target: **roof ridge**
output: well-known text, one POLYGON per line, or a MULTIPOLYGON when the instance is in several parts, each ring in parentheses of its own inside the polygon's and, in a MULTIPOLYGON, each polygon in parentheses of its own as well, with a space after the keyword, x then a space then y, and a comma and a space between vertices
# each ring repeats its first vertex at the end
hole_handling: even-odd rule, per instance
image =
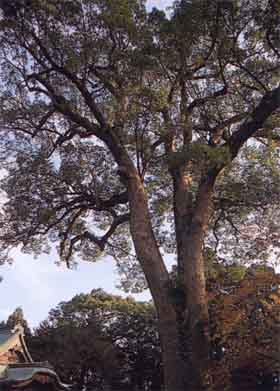
POLYGON ((45 361, 46 362, 41 362, 23 363, 10 363, 6 365, 11 368, 27 368, 36 367, 40 368, 40 367, 44 368, 53 369, 52 365, 49 362, 45 361))
POLYGON ((16 344, 16 340, 20 343, 22 348, 22 352, 24 356, 25 361, 32 363, 32 358, 29 352, 25 342, 24 335, 24 329, 22 325, 18 324, 16 324, 14 328, 10 328, 6 327, 2 329, 0 329, 0 353, 4 353, 2 352, 7 351, 16 344))

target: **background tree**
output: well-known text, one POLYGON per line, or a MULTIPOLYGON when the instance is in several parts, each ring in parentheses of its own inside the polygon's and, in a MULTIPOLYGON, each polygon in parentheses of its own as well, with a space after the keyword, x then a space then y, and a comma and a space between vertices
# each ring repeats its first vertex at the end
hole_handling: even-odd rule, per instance
POLYGON ((226 389, 232 387, 238 389, 255 389, 261 385, 268 389, 279 382, 279 314, 280 292, 279 287, 280 275, 275 273, 273 268, 263 265, 253 265, 248 268, 237 264, 225 267, 219 265, 215 265, 208 279, 209 305, 211 317, 212 353, 216 363, 213 368, 216 374, 215 379, 217 389, 226 389))
POLYGON ((279 116, 279 52, 277 46, 279 31, 279 8, 277 0, 228 2, 212 0, 175 2, 171 18, 156 10, 148 15, 142 1, 110 0, 60 1, 29 0, 14 3, 13 11, 7 9, 7 2, 2 2, 3 16, 1 20, 1 159, 8 175, 1 183, 8 199, 1 213, 1 261, 9 260, 9 250, 19 245, 23 251, 38 254, 49 249, 49 243, 57 243, 61 259, 71 265, 75 257, 94 260, 105 253, 115 258, 128 288, 140 289, 146 281, 151 291, 157 312, 162 351, 166 391, 184 390, 187 382, 192 389, 211 388, 210 365, 209 317, 205 275, 204 255, 209 248, 228 260, 233 252, 245 262, 258 256, 266 259, 273 250, 279 250, 279 209, 277 205, 279 194, 278 120, 279 116), (175 253, 177 277, 175 283, 169 276, 163 255, 167 251, 175 253), (188 362, 181 357, 182 338, 188 341, 188 362), (178 306, 169 295, 176 289, 182 293, 183 298, 178 306))
POLYGON ((6 322, 6 327, 7 327, 12 330, 13 329, 18 325, 20 325, 23 327, 25 335, 26 336, 28 337, 31 336, 31 331, 28 324, 27 320, 25 319, 23 311, 21 307, 17 307, 11 315, 10 314, 6 322))
MULTIPOLYGON (((52 363, 64 380, 75 385, 77 389, 94 390, 101 390, 109 385, 117 386, 123 390, 140 391, 159 391, 163 385, 161 357, 155 310, 152 304, 137 302, 130 298, 125 299, 107 294, 101 290, 94 290, 89 294, 76 296, 68 302, 60 303, 55 309, 51 310, 47 320, 43 321, 29 341, 33 357, 40 361, 47 360, 52 363), (118 374, 112 384, 112 373, 118 374)), ((280 275, 275 273, 274 269, 264 265, 253 265, 249 268, 239 264, 223 265, 207 258, 207 289, 209 296, 209 307, 211 323, 211 354, 213 361, 211 370, 214 374, 214 388, 218 390, 239 389, 254 390, 262 385, 266 390, 276 384, 279 374, 279 307, 280 293, 279 289, 280 275)))
POLYGON ((125 299, 107 294, 99 289, 87 294, 78 295, 68 302, 60 303, 55 309, 51 310, 49 316, 36 330, 30 341, 31 350, 33 357, 40 361, 47 360, 54 365, 62 379, 75 385, 78 390, 103 390, 110 385, 114 389, 137 391, 146 390, 157 391, 161 389, 162 383, 159 346, 159 342, 154 307, 147 303, 139 303, 130 298, 125 299))

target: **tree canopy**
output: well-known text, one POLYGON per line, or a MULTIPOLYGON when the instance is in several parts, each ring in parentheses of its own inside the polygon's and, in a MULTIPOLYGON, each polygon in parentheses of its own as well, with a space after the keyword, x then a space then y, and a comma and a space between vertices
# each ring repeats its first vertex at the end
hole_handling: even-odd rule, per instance
MULTIPOLYGON (((127 230, 129 214, 127 193, 123 184, 124 176, 106 137, 110 129, 127 150, 146 186, 155 233, 163 251, 173 252, 176 246, 171 212, 172 188, 168 171, 168 161, 176 171, 182 162, 187 163, 186 175, 191 177, 190 198, 194 198, 202 175, 214 166, 228 166, 219 179, 207 242, 225 256, 233 254, 243 260, 261 258, 273 247, 277 249, 279 211, 277 207, 279 191, 277 112, 264 123, 264 108, 269 106, 269 96, 280 95, 278 91, 267 93, 277 85, 279 72, 277 44, 278 20, 272 11, 277 9, 277 2, 246 2, 239 7, 236 2, 176 2, 171 20, 161 11, 154 10, 148 15, 142 2, 110 1, 59 2, 32 1, 27 4, 16 2, 3 2, 1 46, 1 148, 2 164, 10 174, 2 180, 2 188, 8 198, 2 213, 2 260, 6 259, 8 249, 19 245, 25 251, 48 251, 47 239, 58 244, 60 257, 70 263, 75 255, 91 261, 105 252, 115 257, 122 273, 132 277, 137 271, 127 230), (258 117, 252 120, 262 122, 253 141, 245 146, 241 158, 228 165, 238 145, 244 143, 250 129, 252 111, 258 117), (164 143, 171 129, 174 134, 174 146, 168 151, 164 150, 164 143), (183 137, 193 139, 191 144, 184 145, 183 137), (253 235, 256 241, 248 243, 248 235, 253 235), (241 122, 243 129, 235 133, 241 122), (246 223, 246 232, 241 228, 246 223)), ((141 284, 132 278, 134 288, 141 284)))
POLYGON ((0 186, 5 196, 0 216, 0 253, 2 262, 9 260, 13 248, 38 255, 56 244, 60 259, 70 266, 78 259, 94 260, 106 254, 115 258, 126 289, 139 290, 148 285, 156 306, 164 358, 166 390, 184 390, 186 381, 178 373, 180 354, 178 329, 185 327, 190 335, 189 363, 184 362, 193 376, 194 390, 208 388, 211 381, 207 373, 210 350, 209 337, 209 316, 205 272, 205 257, 213 252, 219 260, 249 262, 275 259, 279 252, 279 93, 279 0, 220 1, 216 0, 174 1, 170 17, 156 9, 148 13, 142 0, 63 0, 59 2, 41 0, 1 1, 0 52, 1 75, 0 112, 0 157, 4 171, 0 186), (185 296, 180 308, 170 301, 169 291, 177 285, 185 296), (177 278, 172 280, 168 272, 164 256, 168 252, 175 257, 177 278))

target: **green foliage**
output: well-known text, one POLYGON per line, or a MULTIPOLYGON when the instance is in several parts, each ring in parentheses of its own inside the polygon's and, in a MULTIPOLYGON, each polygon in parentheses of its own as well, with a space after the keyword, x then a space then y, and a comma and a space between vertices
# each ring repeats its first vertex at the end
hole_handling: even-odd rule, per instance
POLYGON ((6 322, 5 321, 5 326, 12 330, 13 329, 18 325, 20 325, 23 327, 25 336, 30 337, 31 335, 31 331, 29 327, 28 323, 25 318, 24 315, 23 311, 21 307, 19 307, 14 310, 14 311, 8 318, 6 322))
POLYGON ((214 201, 217 208, 212 220, 215 237, 209 235, 209 240, 212 244, 216 242, 220 249, 220 255, 230 262, 232 258, 229 254, 234 254, 236 259, 241 259, 243 263, 250 262, 265 261, 271 257, 274 250, 274 257, 277 258, 278 250, 277 242, 279 237, 278 220, 279 216, 277 202, 279 195, 280 184, 279 167, 279 148, 277 147, 270 152, 268 148, 252 144, 247 146, 242 152, 240 161, 236 161, 227 168, 216 184, 216 190, 219 195, 214 201), (229 236, 226 242, 218 240, 221 231, 229 236))
POLYGON ((242 265, 232 265, 234 266, 230 266, 229 271, 229 275, 230 279, 234 282, 238 282, 243 279, 246 273, 246 267, 242 265))
POLYGON ((216 167, 228 165, 231 161, 230 156, 230 152, 227 146, 217 149, 212 148, 206 144, 194 143, 187 146, 182 150, 184 151, 175 152, 169 157, 168 157, 172 166, 176 167, 187 163, 191 161, 193 163, 200 166, 201 169, 212 167, 210 166, 216 167))
POLYGON ((272 45, 275 40, 270 25, 276 27, 276 19, 269 16, 270 10, 257 2, 197 2, 175 1, 169 18, 161 11, 154 9, 149 14, 141 0, 38 1, 3 2, 4 17, 0 29, 1 57, 1 117, 0 158, 7 175, 1 181, 1 188, 7 198, 1 216, 1 262, 7 261, 13 246, 38 255, 56 243, 60 260, 71 266, 77 258, 94 261, 106 254, 115 258, 124 288, 140 291, 146 284, 132 248, 127 219, 110 231, 117 216, 130 214, 128 199, 107 203, 126 191, 126 186, 120 177, 118 164, 105 140, 108 133, 113 134, 135 164, 146 190, 156 239, 163 252, 176 253, 176 239, 172 206, 173 192, 170 169, 183 169, 190 180, 189 193, 194 205, 200 184, 212 169, 224 169, 218 180, 214 196, 214 208, 205 244, 221 257, 242 260, 257 258, 266 259, 277 241, 278 234, 271 220, 279 221, 276 207, 279 194, 279 150, 276 131, 278 120, 277 112, 267 120, 263 129, 267 133, 246 146, 242 155, 232 163, 229 139, 236 131, 241 122, 248 120, 253 107, 259 103, 265 85, 271 90, 278 82, 277 55, 267 40, 270 33, 272 45), (254 217, 255 222, 270 240, 246 243, 241 227, 254 217), (173 136, 173 152, 166 152, 165 145, 173 136), (244 37, 242 42, 237 38, 241 30, 244 37), (261 55, 256 47, 262 47, 261 55), (268 35, 259 33, 266 30, 268 35))
POLYGON ((101 290, 95 290, 88 294, 82 294, 74 297, 71 301, 61 303, 54 309, 50 311, 49 316, 35 331, 35 335, 30 341, 30 345, 33 356, 38 360, 49 360, 56 368, 60 376, 67 382, 71 378, 73 384, 80 389, 89 390, 101 390, 109 385, 114 389, 131 390, 141 389, 158 390, 161 382, 159 343, 158 334, 156 330, 156 321, 154 307, 148 303, 135 302, 131 297, 126 299, 108 294, 101 290))
POLYGON ((265 265, 254 265, 248 268, 235 265, 224 269, 218 280, 209 282, 209 295, 211 299, 210 310, 212 322, 212 338, 215 343, 217 363, 213 369, 216 373, 217 388, 226 387, 232 381, 240 388, 246 387, 253 388, 258 384, 268 387, 275 380, 274 376, 279 372, 279 302, 280 298, 279 285, 279 276, 274 269, 265 265))
MULTIPOLYGON (((37 360, 47 360, 53 364, 64 381, 72 383, 86 391, 102 390, 108 385, 130 391, 145 389, 149 391, 158 391, 162 385, 161 356, 155 311, 151 303, 137 302, 132 299, 110 295, 98 289, 88 294, 80 294, 67 302, 63 302, 50 311, 48 318, 42 322, 28 342, 33 357, 37 360)), ((226 389, 230 386, 231 378, 238 382, 239 387, 251 387, 272 377, 279 367, 279 345, 275 341, 279 336, 279 311, 280 293, 278 288, 280 280, 279 274, 275 273, 274 269, 265 265, 254 265, 249 268, 238 264, 227 266, 212 260, 211 272, 208 272, 207 285, 211 321, 212 363, 216 389, 226 389)), ((170 298, 174 298, 174 305, 181 307, 180 290, 173 288, 170 292, 170 298)), ((211 257, 208 253, 209 264, 211 257)))

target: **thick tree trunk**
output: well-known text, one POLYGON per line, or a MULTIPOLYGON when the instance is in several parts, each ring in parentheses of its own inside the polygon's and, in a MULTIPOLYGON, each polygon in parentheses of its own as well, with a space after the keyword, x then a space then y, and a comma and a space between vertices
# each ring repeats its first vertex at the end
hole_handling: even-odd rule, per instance
POLYGON ((207 228, 211 203, 211 195, 215 179, 215 175, 208 176, 205 181, 201 183, 197 196, 195 205, 193 205, 192 195, 190 191, 190 187, 192 179, 188 174, 188 166, 183 166, 169 169, 173 179, 174 198, 173 199, 174 215, 176 234, 178 266, 178 281, 180 289, 184 290, 186 299, 185 303, 186 307, 184 313, 181 314, 181 326, 186 329, 180 332, 186 338, 185 345, 187 348, 187 353, 186 357, 189 376, 186 379, 188 390, 201 391, 205 389, 211 389, 211 379, 209 375, 210 346, 208 305, 206 288, 205 273, 203 254, 203 248, 204 234, 207 228))
POLYGON ((211 389, 211 379, 209 375, 210 359, 210 346, 209 325, 208 302, 206 288, 204 259, 203 258, 203 250, 204 236, 208 225, 211 206, 211 197, 215 179, 215 174, 208 176, 201 184, 199 188, 193 213, 192 221, 186 235, 183 248, 185 262, 184 283, 186 293, 187 315, 187 322, 188 332, 190 339, 190 367, 192 375, 191 389, 197 391, 201 391, 205 389, 211 389))
POLYGON ((170 278, 155 238, 149 212, 148 202, 143 183, 134 165, 114 133, 110 133, 107 139, 105 140, 117 162, 121 179, 126 186, 128 191, 128 198, 130 210, 130 230, 137 257, 141 265, 143 271, 154 302, 158 317, 163 364, 164 380, 164 391, 185 391, 184 381, 185 377, 183 362, 180 355, 180 348, 179 333, 177 325, 177 315, 169 296, 170 290, 170 278))
POLYGON ((180 341, 177 324, 176 315, 174 311, 169 313, 159 314, 159 329, 162 353, 162 357, 164 372, 164 391, 186 391, 186 368, 185 364, 182 359, 181 355, 180 346, 180 341))
POLYGON ((192 216, 192 195, 190 191, 190 187, 192 182, 192 178, 190 176, 187 171, 187 167, 180 167, 175 169, 170 170, 173 180, 173 202, 174 216, 176 237, 177 251, 178 276, 180 284, 184 285, 183 277, 185 264, 184 243, 186 239, 186 233, 191 222, 192 216))
POLYGON ((184 290, 186 308, 184 312, 181 316, 182 324, 185 329, 182 333, 186 339, 188 370, 190 374, 188 381, 188 389, 201 390, 210 388, 211 380, 208 375, 209 360, 210 352, 209 329, 209 322, 203 253, 203 248, 204 234, 207 228, 211 203, 211 195, 216 175, 213 173, 207 177, 201 183, 197 195, 195 206, 193 203, 190 187, 192 179, 188 174, 188 166, 183 166, 169 169, 173 179, 174 199, 173 197, 174 209, 174 216, 176 231, 178 266, 178 279, 179 287, 184 290))
POLYGON ((178 334, 176 312, 169 298, 170 280, 168 272, 165 266, 154 236, 148 209, 148 204, 144 188, 138 175, 131 170, 128 180, 128 188, 130 208, 130 227, 136 253, 142 267, 156 307, 159 321, 159 331, 161 343, 163 364, 164 368, 164 391, 185 391, 183 363, 181 359, 180 353, 179 332, 178 334))
POLYGON ((187 320, 186 325, 189 338, 189 358, 190 370, 192 374, 191 383, 191 389, 197 391, 201 391, 205 389, 211 389, 211 379, 209 378, 210 350, 209 325, 208 304, 205 280, 204 262, 202 254, 202 249, 200 249, 198 243, 194 242, 193 234, 186 242, 187 250, 186 259, 188 259, 188 267, 185 276, 185 280, 187 303, 187 320))

